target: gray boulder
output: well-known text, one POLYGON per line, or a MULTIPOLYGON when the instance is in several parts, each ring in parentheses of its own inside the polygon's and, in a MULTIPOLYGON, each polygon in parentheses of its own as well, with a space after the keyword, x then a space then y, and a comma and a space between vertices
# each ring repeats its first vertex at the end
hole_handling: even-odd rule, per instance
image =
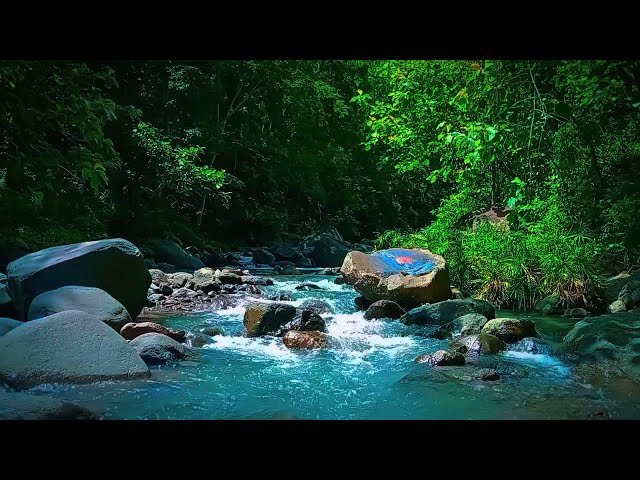
POLYGON ((507 343, 515 343, 527 337, 537 337, 538 333, 535 328, 535 325, 533 321, 525 319, 497 318, 489 321, 482 327, 482 333, 493 335, 507 343))
POLYGON ((254 250, 253 255, 254 263, 263 265, 274 266, 276 261, 276 257, 272 253, 265 249, 261 249, 254 250))
POLYGON ((0 338, 0 379, 15 389, 27 388, 46 383, 80 384, 106 380, 126 380, 149 376, 150 372, 138 354, 118 333, 101 321, 85 312, 73 311, 65 311, 47 317, 28 322, 15 328, 0 338))
POLYGON ((56 399, 44 396, 15 392, 0 392, 0 420, 96 420, 100 418, 99 416, 85 407, 71 403, 64 402, 56 399))
POLYGON ((384 318, 397 319, 407 312, 395 302, 387 300, 378 300, 368 307, 364 315, 364 319, 373 319, 384 318))
POLYGON ((137 317, 146 302, 147 291, 151 283, 151 277, 140 252, 134 245, 123 239, 110 239, 53 247, 30 254, 16 260, 8 265, 8 291, 22 318, 26 319, 31 301, 40 294, 64 286, 75 285, 100 288, 117 300, 125 307, 132 318, 137 317))
POLYGON ((159 333, 146 333, 135 338, 129 342, 129 345, 135 349, 147 365, 159 365, 182 360, 191 360, 196 358, 194 353, 187 347, 167 336, 159 333))
POLYGON ((431 304, 424 305, 410 310, 399 319, 404 325, 445 325, 464 315, 471 313, 478 313, 489 319, 495 318, 495 309, 490 303, 483 300, 473 299, 453 299, 431 304))
POLYGON ((191 255, 176 243, 170 240, 153 239, 146 242, 144 247, 153 253, 153 257, 158 265, 161 263, 167 263, 175 266, 176 269, 196 270, 205 267, 204 263, 199 259, 191 255))
POLYGON ((74 310, 85 312, 99 319, 119 332, 122 327, 131 321, 131 317, 123 305, 101 289, 92 287, 72 286, 66 286, 43 293, 34 298, 29 308, 28 315, 28 321, 49 316, 63 311, 74 310))

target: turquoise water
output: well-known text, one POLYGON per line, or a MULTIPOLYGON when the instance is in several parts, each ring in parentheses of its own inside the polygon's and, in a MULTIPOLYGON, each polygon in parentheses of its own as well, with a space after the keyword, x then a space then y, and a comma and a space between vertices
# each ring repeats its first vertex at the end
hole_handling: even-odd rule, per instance
MULTIPOLYGON (((289 351, 279 338, 244 338, 242 321, 244 308, 240 306, 212 313, 169 318, 162 322, 168 326, 196 331, 208 325, 221 326, 226 335, 214 337, 211 344, 197 350, 201 357, 197 361, 152 369, 152 378, 128 382, 109 382, 80 386, 43 386, 32 389, 34 393, 50 394, 86 405, 104 414, 106 418, 131 419, 558 419, 581 418, 640 418, 636 394, 625 387, 610 391, 585 382, 561 356, 537 355, 511 351, 484 358, 481 366, 435 369, 413 362, 417 355, 446 347, 448 342, 427 338, 419 327, 405 327, 397 321, 366 321, 352 302, 357 295, 350 286, 333 284, 333 277, 305 276, 301 277, 276 277, 275 285, 267 289, 271 292, 286 291, 295 299, 290 304, 297 305, 307 298, 325 299, 336 311, 336 315, 324 315, 334 347, 325 351, 289 351), (503 378, 497 382, 474 380, 479 367, 495 367, 503 378), (294 287, 303 281, 312 281, 327 290, 297 291, 294 287)), ((531 317, 545 338, 558 343, 574 322, 559 318, 531 317)), ((498 316, 515 316, 509 312, 500 312, 498 316)))

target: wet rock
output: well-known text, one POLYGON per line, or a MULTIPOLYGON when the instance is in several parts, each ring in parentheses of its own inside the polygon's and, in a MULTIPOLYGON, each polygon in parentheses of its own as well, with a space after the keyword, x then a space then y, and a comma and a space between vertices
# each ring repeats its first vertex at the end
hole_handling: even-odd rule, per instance
POLYGON ((185 287, 181 287, 183 288, 179 288, 173 292, 172 297, 184 297, 191 298, 197 296, 197 292, 185 287))
POLYGON ((255 263, 258 264, 266 265, 270 266, 274 266, 276 261, 276 257, 270 252, 265 249, 258 249, 253 252, 253 258, 255 263))
POLYGON ((0 392, 0 420, 97 420, 101 417, 87 408, 76 404, 64 402, 56 399, 45 396, 14 392, 0 392))
POLYGON ((551 295, 539 301, 535 306, 535 310, 542 313, 546 315, 557 315, 562 314, 564 310, 562 298, 558 295, 551 295))
POLYGON ((583 318, 587 316, 588 316, 588 312, 585 309, 581 308, 574 308, 572 309, 567 309, 564 314, 565 317, 576 318, 583 318))
POLYGON ((632 280, 640 280, 640 270, 631 273, 623 272, 613 277, 608 278, 605 283, 606 287, 604 294, 604 299, 609 302, 613 302, 619 299, 620 292, 627 283, 632 280))
POLYGON ((239 285, 227 284, 223 284, 221 287, 221 292, 223 293, 232 294, 237 293, 239 289, 239 285))
POLYGON ((300 310, 309 310, 316 314, 335 313, 332 307, 326 302, 322 300, 316 299, 308 299, 303 302, 300 306, 300 310))
POLYGON ((146 333, 135 338, 128 344, 136 350, 144 362, 148 365, 159 365, 182 360, 192 360, 196 358, 194 353, 187 347, 167 336, 159 333, 146 333))
POLYGON ((160 286, 164 285, 168 285, 170 281, 170 275, 168 275, 159 269, 149 269, 149 272, 152 279, 152 283, 160 286))
POLYGON ((241 276, 235 273, 226 272, 222 271, 217 277, 217 280, 224 285, 238 285, 243 283, 241 276))
POLYGON ((295 261, 295 266, 299 268, 313 268, 313 264, 312 260, 303 257, 295 261))
POLYGON ((8 282, 8 291, 23 319, 27 318, 29 307, 33 299, 42 293, 66 286, 73 285, 98 288, 105 291, 124 306, 132 318, 136 317, 142 309, 147 299, 147 290, 151 282, 151 277, 140 252, 134 245, 123 239, 109 239, 48 248, 22 257, 9 264, 7 268, 8 282))
POLYGON ((244 316, 244 324, 247 337, 256 337, 275 333, 283 326, 292 320, 296 314, 296 308, 287 304, 251 302, 247 305, 244 316))
POLYGON ((162 294, 157 293, 150 295, 148 298, 151 303, 155 306, 157 304, 166 300, 166 296, 162 294))
POLYGON ((354 302, 356 306, 359 310, 367 310, 369 306, 373 304, 375 302, 372 302, 363 296, 359 296, 354 299, 354 302))
POLYGON ((433 304, 429 304, 410 310, 399 319, 404 325, 445 325, 464 315, 471 313, 478 313, 489 319, 495 318, 495 309, 491 304, 483 300, 473 299, 466 299, 462 300, 449 300, 433 304))
POLYGON ((609 313, 614 313, 623 312, 627 310, 626 306, 623 301, 619 300, 616 300, 610 305, 608 309, 609 313))
POLYGON ((201 329, 201 332, 208 336, 212 337, 220 335, 223 336, 224 332, 222 328, 214 326, 209 326, 201 329))
POLYGON ((14 319, 4 317, 0 317, 0 336, 4 335, 13 329, 23 324, 24 323, 14 319))
POLYGON ((127 340, 132 340, 137 337, 147 333, 157 333, 165 335, 181 343, 185 342, 186 336, 186 332, 183 330, 176 330, 151 322, 132 323, 128 323, 121 328, 120 335, 127 340))
POLYGON ((388 300, 379 300, 370 305, 367 309, 364 315, 364 319, 374 319, 383 318, 396 319, 402 316, 406 311, 396 303, 388 300))
POLYGON ((245 284, 260 286, 268 286, 273 285, 273 281, 271 278, 255 276, 256 275, 243 275, 241 278, 242 283, 245 284))
POLYGON ((327 348, 329 347, 329 343, 327 335, 321 332, 315 331, 300 331, 290 330, 283 336, 283 342, 285 346, 291 349, 314 349, 327 348))
POLYGON ((484 369, 480 371, 479 375, 479 379, 483 381, 496 381, 500 379, 500 376, 496 370, 492 369, 484 369))
POLYGON ((482 330, 483 326, 489 321, 485 316, 478 313, 470 313, 457 318, 451 322, 442 326, 435 332, 434 336, 437 338, 447 338, 453 335, 466 335, 479 334, 482 330))
POLYGON ((464 336, 456 340, 451 344, 451 348, 456 352, 474 355, 485 354, 495 354, 506 349, 506 343, 493 335, 481 333, 480 334, 464 336))
POLYGON ((509 350, 528 353, 535 354, 544 354, 549 355, 553 353, 554 349, 553 344, 548 341, 533 337, 528 337, 521 340, 510 346, 509 350))
POLYGON ((341 266, 352 247, 349 243, 343 240, 337 231, 328 231, 326 232, 321 232, 310 235, 305 238, 302 243, 303 247, 309 251, 308 255, 313 261, 315 265, 327 267, 337 267, 341 266))
POLYGON ((355 289, 367 298, 374 301, 383 299, 394 301, 404 308, 414 308, 427 303, 439 302, 450 298, 451 294, 448 272, 445 261, 442 257, 422 249, 388 249, 369 254, 353 251, 347 255, 341 268, 341 272, 347 284, 353 285, 355 289))
POLYGON ((132 320, 124 306, 103 290, 91 287, 73 286, 66 286, 40 294, 34 298, 28 311, 28 320, 33 320, 69 310, 83 311, 100 320, 119 332, 124 325, 132 320))
POLYGON ((301 252, 292 247, 286 246, 279 246, 271 250, 271 253, 275 256, 276 260, 281 261, 285 261, 294 262, 302 257, 301 252))
POLYGON ((485 324, 481 331, 484 333, 493 335, 507 343, 514 343, 526 337, 537 337, 538 335, 534 324, 531 320, 525 319, 495 318, 485 324))
POLYGON ((201 348, 206 345, 212 343, 212 338, 204 333, 198 332, 187 332, 186 335, 184 344, 190 348, 201 348))
POLYGON ((303 331, 316 331, 325 332, 326 330, 325 320, 317 314, 309 310, 298 310, 294 319, 282 329, 286 331, 290 330, 303 331))
POLYGON ((338 285, 342 285, 346 283, 345 282, 344 278, 340 276, 341 277, 336 277, 335 281, 334 279, 334 284, 338 285))
POLYGON ((462 354, 455 352, 450 352, 443 350, 439 350, 430 354, 422 354, 416 358, 416 363, 425 363, 434 366, 458 366, 466 364, 465 358, 462 354))
POLYGON ((3 284, 5 284, 6 286, 7 281, 7 277, 4 273, 0 273, 0 285, 3 284))
POLYGON ((193 289, 194 283, 194 277, 192 274, 184 272, 178 272, 171 275, 169 281, 170 286, 175 289, 180 289, 184 287, 189 289, 193 289))
POLYGON ((293 299, 288 293, 284 292, 281 292, 267 297, 268 300, 277 301, 292 301, 293 299))
POLYGON ((327 267, 329 268, 324 268, 318 272, 318 275, 339 275, 340 273, 341 267, 327 267))
POLYGON ((315 284, 311 283, 304 283, 299 285, 298 285, 294 288, 297 290, 307 290, 305 291, 314 290, 324 290, 323 288, 315 284))
POLYGON ((15 328, 0 338, 0 379, 12 387, 18 389, 28 388, 45 383, 77 384, 108 380, 125 380, 148 376, 150 372, 135 350, 113 329, 98 319, 84 312, 74 311, 64 311, 47 317, 27 322, 15 328))
POLYGON ((299 272, 295 266, 285 265, 287 266, 281 267, 279 274, 282 275, 297 275, 300 273, 299 272))

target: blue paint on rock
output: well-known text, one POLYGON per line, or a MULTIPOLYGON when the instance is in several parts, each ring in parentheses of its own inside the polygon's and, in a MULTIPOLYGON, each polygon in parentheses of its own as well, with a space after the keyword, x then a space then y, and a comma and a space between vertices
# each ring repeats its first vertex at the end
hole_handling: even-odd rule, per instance
POLYGON ((371 254, 371 264, 375 270, 379 272, 385 277, 403 272, 408 275, 415 276, 425 275, 433 271, 436 265, 436 261, 433 256, 420 251, 407 249, 386 249, 371 254))

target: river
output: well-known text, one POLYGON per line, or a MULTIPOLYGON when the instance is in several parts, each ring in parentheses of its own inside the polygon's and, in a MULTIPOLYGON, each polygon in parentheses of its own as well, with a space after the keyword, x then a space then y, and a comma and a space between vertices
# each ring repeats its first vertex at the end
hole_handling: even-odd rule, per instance
MULTIPOLYGON (((85 405, 111 419, 559 419, 640 418, 640 389, 622 381, 589 382, 560 354, 535 354, 509 350, 501 354, 483 357, 483 366, 497 369, 502 379, 493 382, 478 380, 468 367, 433 368, 413 362, 417 355, 447 347, 447 342, 426 337, 424 328, 404 326, 397 321, 365 320, 352 301, 358 295, 351 286, 333 284, 333 276, 276 276, 274 285, 266 288, 269 293, 288 292, 294 300, 288 303, 298 306, 307 298, 324 299, 335 309, 335 315, 324 315, 333 348, 320 351, 292 351, 283 346, 281 337, 245 338, 243 324, 244 307, 240 306, 214 312, 166 318, 162 323, 170 327, 196 331, 206 326, 220 326, 226 335, 213 337, 213 342, 198 350, 199 360, 153 368, 149 379, 122 382, 106 382, 77 386, 44 385, 32 389, 31 393, 51 395, 85 405), (323 290, 299 291, 294 287, 304 281, 318 284, 323 290)), ((575 321, 554 317, 541 317, 498 310, 498 317, 525 317, 533 319, 542 337, 558 345, 575 321)))

